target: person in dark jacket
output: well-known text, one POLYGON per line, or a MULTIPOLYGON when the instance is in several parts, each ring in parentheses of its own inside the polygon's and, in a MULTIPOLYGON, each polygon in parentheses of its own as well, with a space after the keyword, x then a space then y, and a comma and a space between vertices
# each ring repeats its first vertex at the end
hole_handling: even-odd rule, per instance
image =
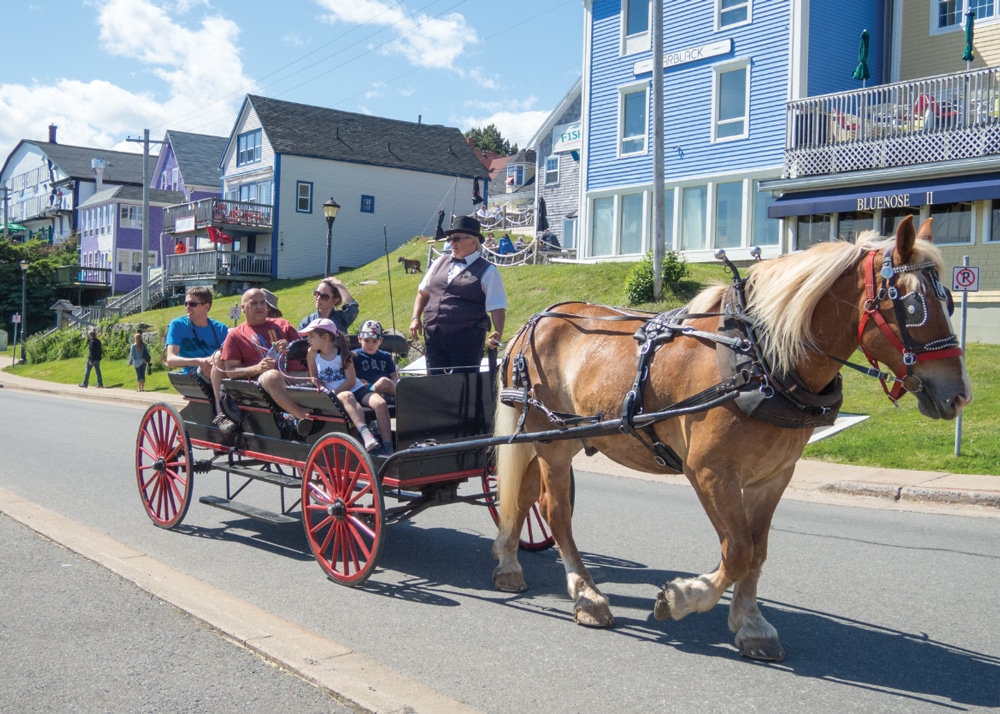
POLYGON ((79 386, 87 389, 92 368, 95 370, 97 379, 97 388, 104 388, 100 365, 102 357, 102 343, 97 337, 95 330, 92 329, 87 332, 88 344, 88 357, 84 380, 79 386))
POLYGON ((456 216, 447 234, 452 244, 452 255, 443 255, 430 267, 418 287, 409 330, 414 339, 424 332, 428 373, 435 374, 449 370, 457 372, 475 372, 479 370, 485 341, 494 349, 498 346, 503 332, 506 313, 506 294, 498 268, 480 256, 479 249, 484 239, 479 222, 472 216, 456 216))

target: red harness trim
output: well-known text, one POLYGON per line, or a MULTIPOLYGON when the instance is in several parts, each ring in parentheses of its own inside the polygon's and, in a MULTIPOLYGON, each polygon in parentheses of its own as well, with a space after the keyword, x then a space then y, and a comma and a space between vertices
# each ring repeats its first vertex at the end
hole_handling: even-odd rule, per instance
POLYGON ((904 380, 912 375, 912 364, 919 362, 963 356, 963 351, 957 347, 942 350, 916 351, 907 348, 902 341, 893 331, 881 312, 879 297, 875 282, 875 258, 878 251, 872 250, 865 256, 865 302, 864 313, 860 321, 857 335, 859 347, 872 368, 879 369, 878 361, 865 348, 863 338, 869 320, 873 321, 886 338, 904 358, 904 364, 896 373, 896 378, 891 391, 884 378, 879 380, 886 395, 895 403, 908 391, 904 384, 904 380))

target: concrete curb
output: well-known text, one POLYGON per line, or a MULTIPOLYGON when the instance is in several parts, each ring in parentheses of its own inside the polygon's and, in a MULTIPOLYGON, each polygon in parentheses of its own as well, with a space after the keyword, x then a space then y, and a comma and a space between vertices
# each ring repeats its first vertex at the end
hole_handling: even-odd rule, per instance
POLYGON ((822 491, 854 496, 872 497, 897 501, 929 502, 938 504, 983 507, 1000 509, 1000 493, 976 491, 899 486, 854 482, 837 482, 823 485, 818 489, 822 491))

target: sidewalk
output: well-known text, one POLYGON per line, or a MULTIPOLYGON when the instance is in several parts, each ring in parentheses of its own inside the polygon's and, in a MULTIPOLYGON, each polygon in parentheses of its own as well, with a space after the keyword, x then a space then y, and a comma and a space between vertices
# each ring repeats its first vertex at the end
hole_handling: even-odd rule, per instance
MULTIPOLYGON (((803 459, 799 461, 785 497, 838 502, 837 497, 864 497, 903 503, 925 503, 945 507, 974 507, 1000 517, 1000 476, 958 474, 835 464, 803 459)), ((180 408, 185 400, 174 392, 142 392, 119 388, 86 388, 31 379, 0 371, 0 388, 46 393, 61 396, 133 404, 141 406, 162 402, 180 408)), ((661 481, 687 485, 686 477, 681 476, 663 476, 639 473, 616 464, 600 454, 588 457, 581 453, 574 461, 574 469, 617 476, 661 481)))

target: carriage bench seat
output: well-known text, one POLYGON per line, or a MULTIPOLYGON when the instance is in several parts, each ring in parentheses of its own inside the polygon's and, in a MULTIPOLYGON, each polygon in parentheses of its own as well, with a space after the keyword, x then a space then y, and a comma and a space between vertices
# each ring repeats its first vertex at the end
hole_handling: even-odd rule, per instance
POLYGON ((170 371, 167 374, 169 380, 176 391, 188 400, 207 400, 211 403, 214 403, 214 395, 211 384, 206 381, 199 374, 189 374, 182 371, 170 371))

